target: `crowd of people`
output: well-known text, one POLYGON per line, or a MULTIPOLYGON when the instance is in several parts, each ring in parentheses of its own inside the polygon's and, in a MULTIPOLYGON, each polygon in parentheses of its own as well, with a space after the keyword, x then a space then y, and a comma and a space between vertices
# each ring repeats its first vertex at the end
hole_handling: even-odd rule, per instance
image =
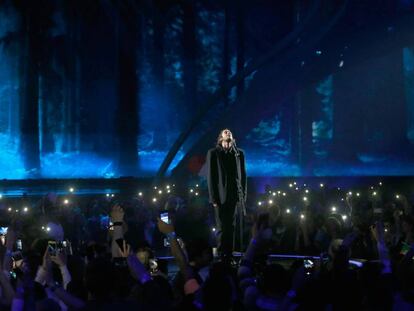
MULTIPOLYGON (((215 243, 214 217, 200 186, 186 190, 187 196, 170 193, 162 199, 149 194, 145 201, 141 194, 131 198, 109 195, 87 199, 76 198, 73 193, 61 198, 50 194, 35 202, 29 197, 14 199, 2 198, 0 204, 0 256, 2 271, 0 275, 0 309, 9 310, 279 310, 414 310, 414 215, 411 203, 404 195, 375 188, 364 192, 347 191, 319 186, 315 189, 291 184, 283 190, 267 187, 264 193, 252 196, 249 202, 244 235, 247 242, 240 257, 233 258, 213 256, 215 243), (302 255, 288 263, 272 260, 268 254, 302 255), (172 254, 175 270, 169 262, 158 255, 172 254), (360 265, 356 266, 349 263, 350 258, 356 259, 360 265)), ((154 189, 153 193, 160 193, 161 189, 154 189)))

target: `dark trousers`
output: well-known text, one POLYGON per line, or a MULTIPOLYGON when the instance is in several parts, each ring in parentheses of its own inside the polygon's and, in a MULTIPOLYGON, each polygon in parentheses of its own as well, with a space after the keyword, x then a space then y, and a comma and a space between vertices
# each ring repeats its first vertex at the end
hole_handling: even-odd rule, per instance
POLYGON ((236 202, 226 202, 226 203, 215 208, 216 228, 217 246, 217 250, 220 256, 221 255, 227 256, 231 255, 234 247, 234 240, 236 220, 236 202))

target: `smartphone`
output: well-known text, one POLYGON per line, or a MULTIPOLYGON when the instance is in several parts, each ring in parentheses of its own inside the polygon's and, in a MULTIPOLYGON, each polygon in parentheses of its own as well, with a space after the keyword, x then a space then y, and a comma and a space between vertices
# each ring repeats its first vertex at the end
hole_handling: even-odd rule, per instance
POLYGON ((60 252, 61 252, 66 248, 65 244, 66 246, 66 241, 57 241, 56 244, 56 250, 60 252))
POLYGON ((402 246, 400 251, 400 255, 401 255, 405 256, 408 252, 410 249, 410 245, 408 243, 404 242, 403 241, 402 246))
POLYGON ((164 247, 169 247, 170 245, 170 244, 167 238, 164 238, 163 242, 164 240, 164 247))
POLYGON ((67 255, 73 255, 73 253, 71 243, 69 240, 64 240, 63 242, 62 240, 62 245, 65 250, 67 255))
POLYGON ((51 256, 56 256, 58 247, 57 246, 57 242, 53 240, 49 240, 48 243, 48 251, 51 256))
POLYGON ((121 239, 117 239, 115 240, 117 244, 122 251, 124 251, 123 246, 124 239, 120 238, 121 239))
POLYGON ((13 271, 10 271, 10 278, 14 280, 18 279, 17 278, 17 275, 15 271, 11 270, 13 271))
POLYGON ((168 211, 161 211, 160 214, 160 219, 164 222, 168 224, 170 224, 169 214, 168 211))
POLYGON ((312 272, 314 267, 314 263, 313 260, 312 260, 308 258, 309 259, 304 259, 303 263, 306 275, 310 275, 312 272))
POLYGON ((0 235, 7 235, 8 227, 0 227, 0 235))
POLYGON ((149 259, 149 269, 150 273, 152 276, 156 274, 157 274, 158 270, 158 263, 156 259, 149 259))
POLYGON ((16 249, 20 251, 22 250, 22 243, 21 239, 17 239, 19 240, 16 240, 16 249))

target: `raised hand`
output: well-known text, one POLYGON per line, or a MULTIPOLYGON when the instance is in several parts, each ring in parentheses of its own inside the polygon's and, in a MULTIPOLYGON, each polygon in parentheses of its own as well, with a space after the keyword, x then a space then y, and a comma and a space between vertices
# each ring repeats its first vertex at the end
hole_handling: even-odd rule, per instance
POLYGON ((50 260, 55 263, 60 267, 66 266, 67 260, 67 256, 65 252, 63 251, 58 251, 55 256, 50 256, 50 260))
POLYGON ((111 214, 112 223, 113 222, 122 222, 124 218, 124 211, 122 207, 119 205, 117 204, 113 206, 110 214, 111 214))
POLYGON ((167 234, 175 231, 174 225, 166 223, 159 218, 158 219, 157 225, 160 232, 164 234, 167 234))
POLYGON ((48 247, 47 247, 44 253, 43 257, 42 266, 45 271, 49 271, 51 268, 51 262, 52 264, 51 258, 48 247))
POLYGON ((269 228, 267 224, 263 222, 256 221, 253 226, 252 229, 252 238, 259 242, 270 240, 272 235, 272 231, 271 228, 269 228))
POLYGON ((131 254, 131 248, 129 244, 128 245, 124 239, 123 241, 122 250, 118 245, 119 252, 121 256, 121 257, 126 258, 131 254))

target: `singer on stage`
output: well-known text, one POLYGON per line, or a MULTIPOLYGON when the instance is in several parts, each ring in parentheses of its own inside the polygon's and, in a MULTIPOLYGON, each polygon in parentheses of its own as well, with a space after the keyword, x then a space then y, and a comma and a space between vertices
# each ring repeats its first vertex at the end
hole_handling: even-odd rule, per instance
POLYGON ((235 141, 231 132, 229 129, 223 129, 218 136, 216 147, 208 151, 207 156, 207 174, 210 203, 214 206, 216 222, 217 236, 217 245, 218 253, 224 257, 230 257, 235 246, 235 227, 238 219, 242 225, 242 219, 245 212, 245 207, 247 184, 244 152, 236 147, 235 141))

